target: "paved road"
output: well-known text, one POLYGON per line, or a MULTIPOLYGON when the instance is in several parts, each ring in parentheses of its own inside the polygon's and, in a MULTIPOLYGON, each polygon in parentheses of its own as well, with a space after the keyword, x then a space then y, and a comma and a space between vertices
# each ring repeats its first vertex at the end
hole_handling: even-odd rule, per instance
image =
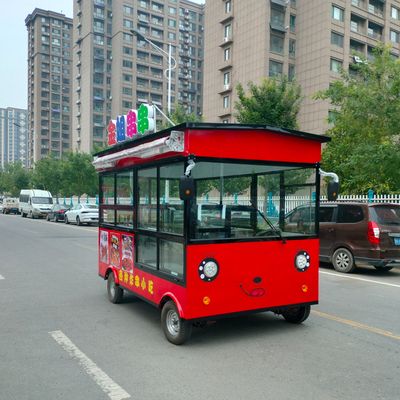
POLYGON ((383 273, 371 268, 364 268, 351 275, 338 274, 328 265, 320 265, 320 305, 314 306, 310 318, 301 326, 289 324, 281 317, 266 313, 224 320, 204 329, 195 329, 189 342, 182 346, 175 346, 166 341, 161 329, 159 310, 129 294, 121 305, 113 305, 108 301, 105 282, 97 276, 97 227, 81 227, 24 218, 12 215, 0 215, 0 400, 56 400, 149 399, 153 400, 222 399, 400 399, 400 321, 399 316, 400 270, 383 273))

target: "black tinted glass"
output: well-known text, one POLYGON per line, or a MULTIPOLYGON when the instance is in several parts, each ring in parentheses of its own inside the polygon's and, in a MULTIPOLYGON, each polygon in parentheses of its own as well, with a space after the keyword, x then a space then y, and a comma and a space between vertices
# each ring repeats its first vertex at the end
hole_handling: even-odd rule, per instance
POLYGON ((364 218, 364 214, 362 209, 361 206, 349 205, 341 205, 340 207, 339 205, 338 223, 354 223, 361 222, 364 218))

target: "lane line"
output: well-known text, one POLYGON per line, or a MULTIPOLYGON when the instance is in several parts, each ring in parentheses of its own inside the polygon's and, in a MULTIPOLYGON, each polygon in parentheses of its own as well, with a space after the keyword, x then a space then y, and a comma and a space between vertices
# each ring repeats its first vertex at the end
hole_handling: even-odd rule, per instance
POLYGON ((373 283, 389 286, 396 287, 400 288, 400 286, 399 284, 395 284, 383 282, 378 281, 369 279, 362 278, 341 273, 334 273, 323 271, 320 270, 320 273, 328 275, 332 275, 332 276, 344 278, 351 279, 373 283))
POLYGON ((1 274, 0 276, 0 280, 5 279, 1 274))
POLYGON ((99 249, 95 248, 94 248, 87 246, 79 244, 75 244, 78 246, 90 249, 96 251, 99 249))
POLYGON ((71 356, 79 361, 79 363, 92 378, 112 400, 123 400, 131 397, 128 393, 117 384, 91 360, 73 344, 67 336, 61 331, 48 332, 69 354, 71 356))
POLYGON ((38 234, 38 232, 33 231, 26 229, 25 230, 31 233, 38 234))
POLYGON ((337 317, 317 311, 311 309, 311 313, 329 319, 346 324, 365 330, 369 331, 386 336, 396 339, 400 340, 400 335, 392 334, 394 333, 386 331, 376 328, 375 328, 365 325, 349 320, 337 317))

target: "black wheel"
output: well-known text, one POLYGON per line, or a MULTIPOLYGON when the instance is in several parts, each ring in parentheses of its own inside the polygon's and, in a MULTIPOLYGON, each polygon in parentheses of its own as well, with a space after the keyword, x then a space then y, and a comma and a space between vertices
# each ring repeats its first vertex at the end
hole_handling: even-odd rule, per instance
POLYGON ((349 273, 354 272, 356 266, 354 262, 354 258, 351 252, 348 250, 344 248, 338 248, 334 253, 332 259, 332 263, 334 267, 338 272, 349 273))
POLYGON ((65 224, 69 224, 68 217, 66 216, 65 215, 64 220, 65 224))
POLYGON ((36 218, 35 217, 32 211, 30 213, 30 218, 32 219, 36 218))
POLYGON ((118 286, 116 286, 115 279, 113 272, 110 272, 107 282, 107 291, 110 302, 115 303, 120 303, 122 299, 124 291, 118 286))
POLYGON ((162 310, 161 316, 161 320, 164 333, 168 341, 176 345, 180 345, 186 342, 190 338, 192 330, 192 325, 182 321, 179 315, 178 309, 173 301, 168 301, 164 306, 162 310))
POLYGON ((48 213, 46 216, 46 221, 50 221, 50 218, 48 213))
POLYGON ((24 218, 28 215, 24 213, 23 213, 22 209, 21 212, 21 217, 24 218))
POLYGON ((288 311, 288 312, 282 314, 286 321, 296 324, 299 324, 303 322, 309 317, 311 308, 308 304, 307 306, 301 307, 296 308, 288 311))
POLYGON ((82 224, 78 215, 76 219, 76 224, 79 226, 83 225, 82 224))
POLYGON ((54 222, 58 222, 58 218, 56 214, 54 214, 53 221, 54 222))
POLYGON ((380 266, 375 266, 376 269, 380 271, 390 271, 390 270, 394 268, 391 266, 384 267, 380 266))

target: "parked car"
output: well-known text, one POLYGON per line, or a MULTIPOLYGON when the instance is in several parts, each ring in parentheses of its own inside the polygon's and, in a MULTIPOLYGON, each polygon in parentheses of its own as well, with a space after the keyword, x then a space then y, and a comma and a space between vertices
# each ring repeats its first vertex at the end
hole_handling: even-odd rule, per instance
POLYGON ((4 214, 8 214, 12 213, 17 214, 19 213, 18 206, 18 200, 14 198, 7 198, 3 200, 2 209, 2 213, 4 214))
POLYGON ((66 212, 73 207, 70 205, 58 204, 54 204, 48 212, 46 218, 47 222, 48 221, 58 222, 60 220, 64 221, 64 217, 66 212))
POLYGON ((66 224, 72 223, 76 223, 78 225, 85 223, 89 225, 92 223, 98 223, 99 219, 99 210, 98 205, 90 204, 77 204, 65 213, 64 220, 66 224))
POLYGON ((346 273, 353 272, 357 266, 366 265, 373 265, 377 270, 389 271, 395 266, 400 266, 400 205, 379 203, 334 202, 320 205, 319 219, 320 225, 320 261, 331 262, 337 271, 346 273))

